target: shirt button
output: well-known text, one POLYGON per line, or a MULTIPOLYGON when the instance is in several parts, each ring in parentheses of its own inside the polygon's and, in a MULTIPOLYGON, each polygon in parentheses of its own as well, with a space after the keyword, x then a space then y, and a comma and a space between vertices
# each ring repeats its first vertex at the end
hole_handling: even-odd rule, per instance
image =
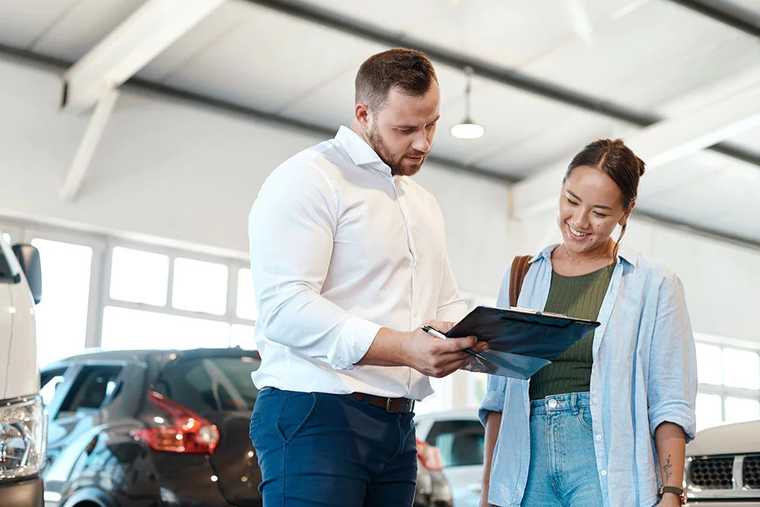
POLYGON ((558 403, 557 400, 553 399, 549 399, 551 400, 548 400, 548 406, 550 409, 554 409, 556 408, 558 403))
POLYGON ((604 477, 605 476, 607 475, 607 471, 605 470, 601 470, 600 473, 600 475, 604 477))
POLYGON ((602 436, 599 434, 598 433, 595 437, 596 441, 600 441, 602 440, 602 436))

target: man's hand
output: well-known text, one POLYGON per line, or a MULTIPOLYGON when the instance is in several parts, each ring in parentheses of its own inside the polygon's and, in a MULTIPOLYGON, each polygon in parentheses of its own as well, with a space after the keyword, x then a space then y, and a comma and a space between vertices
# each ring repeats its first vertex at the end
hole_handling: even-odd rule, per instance
MULTIPOLYGON (((393 366, 409 366, 426 375, 440 378, 448 375, 467 364, 473 357, 463 350, 470 347, 477 352, 485 350, 488 345, 484 342, 478 343, 475 337, 471 336, 467 337, 442 339, 429 334, 420 329, 410 332, 401 332, 383 327, 378 333, 368 351, 358 364, 393 366)), ((441 321, 429 321, 428 324, 443 334, 453 327, 453 323, 441 321)))
MULTIPOLYGON (((426 375, 439 378, 444 377, 465 366, 473 357, 463 350, 470 347, 479 352, 485 349, 487 343, 478 344, 476 337, 472 336, 457 338, 451 338, 443 339, 432 336, 421 329, 416 329, 410 336, 402 349, 402 356, 407 365, 426 375)), ((455 323, 440 321, 433 321, 426 323, 442 333, 444 333, 451 329, 455 323)))

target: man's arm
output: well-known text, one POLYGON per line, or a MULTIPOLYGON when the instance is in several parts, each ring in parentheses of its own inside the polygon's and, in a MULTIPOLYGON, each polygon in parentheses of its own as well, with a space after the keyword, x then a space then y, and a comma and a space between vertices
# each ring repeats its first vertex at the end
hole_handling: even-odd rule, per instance
POLYGON ((305 355, 325 360, 336 368, 349 369, 364 356, 381 326, 350 314, 321 295, 332 255, 334 235, 338 224, 338 200, 334 189, 315 163, 295 159, 285 163, 273 172, 263 186, 251 211, 249 222, 251 265, 258 309, 257 328, 270 340, 287 346, 305 355))

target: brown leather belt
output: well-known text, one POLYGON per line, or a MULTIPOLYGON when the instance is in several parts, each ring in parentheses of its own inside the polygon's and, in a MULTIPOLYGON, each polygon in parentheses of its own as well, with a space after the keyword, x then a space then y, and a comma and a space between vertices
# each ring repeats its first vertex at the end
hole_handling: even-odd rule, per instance
POLYGON ((382 408, 390 413, 409 413, 413 411, 414 407, 414 401, 406 398, 389 398, 368 394, 355 392, 350 394, 350 397, 357 400, 366 402, 372 405, 382 408))

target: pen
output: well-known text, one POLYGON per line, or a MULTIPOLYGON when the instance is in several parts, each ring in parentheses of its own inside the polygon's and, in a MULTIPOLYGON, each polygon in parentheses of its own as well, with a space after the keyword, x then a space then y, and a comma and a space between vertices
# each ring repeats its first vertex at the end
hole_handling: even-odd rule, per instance
MULTIPOLYGON (((445 340, 449 338, 439 331, 429 325, 423 325, 421 328, 424 332, 434 337, 435 337, 445 340)), ((465 352, 482 361, 487 361, 487 359, 474 350, 467 348, 468 349, 463 349, 465 352)))
POLYGON ((423 325, 421 328, 424 332, 432 336, 442 339, 447 339, 447 337, 443 334, 431 326, 429 325, 423 325))

